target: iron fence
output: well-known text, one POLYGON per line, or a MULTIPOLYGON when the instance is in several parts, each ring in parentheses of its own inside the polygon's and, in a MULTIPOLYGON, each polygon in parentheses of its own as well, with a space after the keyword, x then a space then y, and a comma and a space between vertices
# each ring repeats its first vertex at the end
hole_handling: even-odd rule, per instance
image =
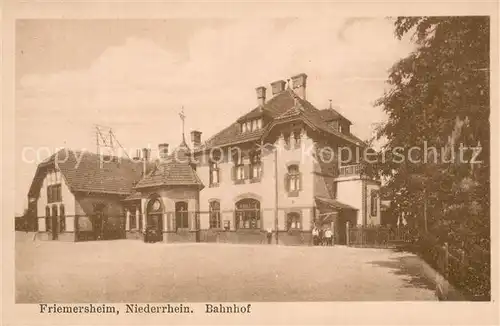
POLYGON ((356 227, 347 227, 347 245, 355 247, 380 247, 385 248, 408 244, 412 242, 414 238, 414 236, 411 229, 407 227, 397 227, 375 226, 356 226, 356 227))

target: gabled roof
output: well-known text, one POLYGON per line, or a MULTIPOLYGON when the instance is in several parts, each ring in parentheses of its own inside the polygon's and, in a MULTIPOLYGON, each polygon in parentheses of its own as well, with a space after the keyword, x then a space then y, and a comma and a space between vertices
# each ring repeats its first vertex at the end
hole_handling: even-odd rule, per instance
POLYGON ((347 141, 361 146, 366 145, 362 140, 350 133, 348 134, 340 132, 327 123, 323 117, 322 111, 315 108, 311 103, 306 100, 302 99, 292 91, 288 90, 294 99, 294 105, 287 111, 275 119, 273 123, 268 128, 272 128, 274 122, 274 125, 287 120, 287 118, 291 118, 295 119, 300 118, 307 122, 313 128, 336 136, 347 141))
POLYGON ((190 156, 191 152, 184 139, 183 140, 180 145, 165 159, 160 161, 145 178, 139 181, 135 187, 137 189, 152 187, 175 186, 194 186, 201 189, 205 186, 203 184, 194 170, 191 165, 190 156))
POLYGON ((142 172, 142 162, 136 162, 127 158, 119 157, 114 157, 110 160, 111 157, 104 157, 95 153, 62 149, 38 165, 28 196, 38 196, 41 185, 45 176, 45 172, 47 168, 52 168, 57 165, 70 191, 75 192, 81 191, 85 192, 102 193, 122 195, 127 195, 131 193, 135 182, 140 179, 142 172))
POLYGON ((264 129, 243 133, 240 132, 240 125, 238 122, 246 119, 255 118, 261 115, 265 115, 271 118, 275 118, 286 111, 294 105, 294 100, 290 92, 291 91, 284 91, 276 95, 264 104, 264 106, 255 108, 248 113, 238 118, 236 122, 227 127, 207 140, 201 148, 204 149, 220 146, 224 146, 232 144, 256 140, 260 139, 264 132, 264 129))
POLYGON ((365 145, 365 143, 357 137, 350 133, 348 134, 342 133, 330 126, 327 122, 335 119, 342 119, 350 123, 350 121, 344 117, 334 109, 319 110, 306 100, 302 99, 294 93, 292 89, 288 88, 286 90, 278 94, 265 103, 264 106, 255 108, 248 113, 240 117, 237 121, 207 140, 199 149, 202 150, 218 146, 225 146, 240 143, 259 140, 266 135, 268 130, 278 123, 297 118, 306 120, 314 128, 341 138, 349 142, 360 145, 365 145), (255 118, 263 115, 270 117, 273 121, 262 129, 250 132, 241 133, 239 121, 240 122, 246 119, 255 118))

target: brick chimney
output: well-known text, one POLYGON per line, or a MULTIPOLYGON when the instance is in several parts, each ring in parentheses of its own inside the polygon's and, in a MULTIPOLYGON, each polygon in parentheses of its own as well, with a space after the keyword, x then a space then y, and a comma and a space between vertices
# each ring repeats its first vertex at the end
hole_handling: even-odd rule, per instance
POLYGON ((260 107, 264 106, 266 99, 266 87, 262 86, 258 87, 257 86, 256 91, 258 104, 260 107))
POLYGON ((142 156, 143 166, 143 177, 145 177, 146 176, 148 171, 147 170, 147 163, 149 162, 150 158, 150 149, 146 148, 143 148, 142 150, 143 158, 142 156))
POLYGON ((280 93, 284 91, 285 89, 286 82, 282 80, 279 80, 272 83, 271 82, 272 94, 273 96, 280 93))
POLYGON ((137 149, 135 155, 132 159, 134 161, 138 161, 136 162, 140 161, 141 154, 141 150, 139 149, 137 149))
POLYGON ((169 145, 168 143, 158 144, 159 156, 160 160, 166 160, 168 156, 168 149, 169 145))
POLYGON ((306 100, 306 85, 307 75, 304 73, 302 73, 292 77, 292 88, 295 93, 302 99, 306 100))
POLYGON ((198 148, 201 144, 201 138, 202 132, 196 130, 192 130, 194 131, 191 131, 191 139, 192 145, 194 149, 198 148))

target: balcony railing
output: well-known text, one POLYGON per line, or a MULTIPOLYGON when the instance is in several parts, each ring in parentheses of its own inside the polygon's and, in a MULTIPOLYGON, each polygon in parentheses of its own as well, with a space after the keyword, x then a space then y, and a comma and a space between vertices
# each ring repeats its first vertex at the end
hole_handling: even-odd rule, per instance
POLYGON ((351 165, 341 166, 339 169, 339 177, 343 177, 359 175, 361 171, 361 165, 359 164, 354 164, 356 165, 351 165))

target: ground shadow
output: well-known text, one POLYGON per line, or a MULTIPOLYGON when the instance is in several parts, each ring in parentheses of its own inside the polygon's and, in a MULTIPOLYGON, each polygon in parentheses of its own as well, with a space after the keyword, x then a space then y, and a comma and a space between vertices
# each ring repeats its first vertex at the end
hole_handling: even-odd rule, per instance
POLYGON ((408 254, 409 255, 401 256, 396 258, 392 258, 388 261, 372 261, 368 263, 372 265, 386 268, 391 270, 392 273, 399 276, 403 276, 407 283, 404 287, 413 288, 422 288, 426 289, 435 290, 435 283, 427 277, 425 275, 423 269, 423 261, 419 257, 414 255, 408 254))

